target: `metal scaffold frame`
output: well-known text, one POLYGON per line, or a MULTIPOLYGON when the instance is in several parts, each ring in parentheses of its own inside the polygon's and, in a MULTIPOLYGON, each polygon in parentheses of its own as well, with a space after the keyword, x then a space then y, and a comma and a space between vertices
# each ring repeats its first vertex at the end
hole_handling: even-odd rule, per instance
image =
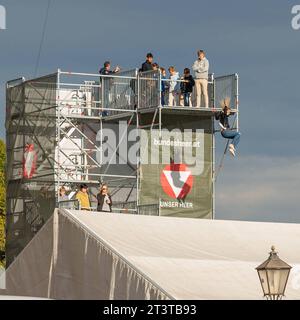
MULTIPOLYGON (((57 104, 57 122, 56 126, 58 131, 57 134, 58 138, 57 143, 57 154, 60 155, 65 151, 61 147, 62 136, 68 139, 70 143, 80 150, 83 155, 93 163, 94 168, 97 168, 101 172, 102 166, 102 144, 103 140, 102 135, 102 130, 104 118, 102 115, 103 109, 104 88, 107 82, 113 79, 129 82, 132 80, 136 80, 136 76, 120 75, 114 75, 104 76, 106 75, 65 72, 58 69, 58 81, 57 85, 58 89, 57 104), (81 106, 77 106, 82 110, 90 112, 90 114, 81 114, 80 116, 72 114, 67 115, 62 112, 66 103, 71 102, 59 96, 59 93, 63 87, 81 88, 86 87, 89 89, 99 89, 100 93, 101 99, 92 101, 91 105, 81 106), (97 79, 101 78, 102 85, 93 83, 92 82, 88 84, 63 82, 61 80, 62 76, 73 77, 87 77, 97 79), (76 143, 72 136, 68 136, 63 128, 66 123, 76 131, 84 140, 90 144, 89 149, 86 149, 76 143), (80 125, 89 126, 92 124, 96 125, 97 130, 94 133, 100 132, 100 146, 83 132, 80 128, 80 125), (98 161, 90 154, 97 152, 100 154, 100 161, 98 161)), ((85 174, 92 167, 83 163, 81 166, 82 178, 78 180, 73 179, 66 170, 68 166, 63 166, 60 162, 61 157, 59 157, 57 172, 57 176, 56 191, 61 185, 70 184, 86 183, 90 185, 98 185, 107 178, 112 178, 118 180, 126 179, 137 180, 137 176, 107 174, 106 171, 100 173, 85 174), (62 178, 62 176, 67 176, 67 178, 62 178), (93 176, 93 180, 88 178, 93 176)), ((113 107, 105 107, 106 112, 117 113, 118 118, 122 118, 123 113, 126 117, 130 116, 128 124, 132 123, 133 117, 137 118, 137 110, 127 107, 123 108, 113 107)), ((76 169, 80 169, 80 165, 76 164, 76 169)), ((138 127, 138 118, 135 122, 138 127)), ((136 73, 136 70, 129 72, 136 73)), ((115 114, 112 118, 116 118, 115 114)), ((117 153, 117 148, 114 152, 117 153)))
MULTIPOLYGON (((140 172, 140 161, 134 166, 126 162, 130 174, 110 172, 110 163, 103 167, 103 127, 121 121, 126 121, 128 127, 133 126, 138 130, 144 128, 151 130, 158 128, 161 137, 163 126, 163 114, 178 114, 211 117, 213 130, 212 139, 212 186, 213 190, 212 213, 215 217, 215 188, 216 174, 215 141, 214 112, 222 110, 218 107, 219 100, 227 96, 231 97, 232 111, 235 115, 234 127, 239 130, 239 109, 238 74, 216 77, 209 75, 210 105, 208 109, 204 108, 162 105, 162 82, 169 83, 170 79, 163 79, 160 71, 140 73, 135 69, 115 74, 103 75, 88 73, 67 72, 59 69, 54 74, 27 81, 23 78, 7 82, 7 115, 6 119, 8 164, 7 169, 8 193, 9 204, 8 217, 11 213, 12 221, 17 221, 16 216, 20 217, 19 221, 27 222, 33 235, 49 217, 50 213, 42 217, 37 199, 43 191, 46 199, 51 198, 57 204, 59 186, 69 186, 74 192, 79 183, 86 183, 94 188, 92 192, 93 197, 100 183, 107 182, 113 186, 112 194, 116 197, 120 193, 120 199, 115 202, 117 210, 128 212, 149 214, 150 210, 160 212, 159 204, 155 210, 155 204, 145 205, 143 209, 139 197, 141 181, 140 172), (35 174, 29 179, 22 175, 25 166, 23 156, 24 148, 33 144, 37 145, 39 149, 35 174), (141 120, 144 115, 153 120, 145 123, 141 120)), ((119 150, 125 136, 125 134, 112 152, 113 156, 121 157, 119 150)), ((24 228, 21 224, 13 230, 20 234, 24 228)), ((180 83, 184 80, 176 80, 180 83)))

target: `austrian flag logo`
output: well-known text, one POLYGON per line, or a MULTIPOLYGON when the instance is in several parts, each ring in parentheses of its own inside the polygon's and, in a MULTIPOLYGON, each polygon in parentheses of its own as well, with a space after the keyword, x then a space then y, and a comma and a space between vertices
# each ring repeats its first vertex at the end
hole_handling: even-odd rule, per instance
POLYGON ((31 179, 36 171, 37 155, 36 151, 34 149, 34 145, 32 144, 26 144, 24 152, 23 163, 23 177, 29 179, 31 179))
POLYGON ((162 172, 160 178, 161 185, 165 193, 172 198, 180 200, 186 199, 185 198, 191 190, 193 185, 193 177, 191 172, 185 164, 170 164, 165 167, 162 172))

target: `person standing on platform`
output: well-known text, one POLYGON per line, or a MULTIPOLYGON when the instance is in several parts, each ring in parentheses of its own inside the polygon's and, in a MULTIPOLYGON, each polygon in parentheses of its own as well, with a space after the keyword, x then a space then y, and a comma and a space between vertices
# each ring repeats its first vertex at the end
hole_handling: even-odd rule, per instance
POLYGON ((190 69, 189 68, 185 68, 184 70, 184 74, 183 81, 185 82, 181 82, 180 87, 181 87, 181 91, 183 95, 184 102, 184 106, 190 106, 190 99, 193 88, 195 84, 194 78, 193 77, 190 73, 190 69))
POLYGON ((166 72, 165 68, 161 67, 160 69, 161 73, 161 80, 162 78, 161 85, 161 105, 163 106, 167 104, 166 101, 168 89, 168 83, 165 81, 163 80, 166 80, 166 72))
POLYGON ((203 94, 205 102, 205 108, 209 108, 208 99, 208 80, 209 62, 205 56, 205 52, 202 50, 200 50, 196 53, 198 54, 198 58, 194 63, 192 67, 193 70, 195 74, 196 96, 196 107, 201 107, 201 95, 203 94))
MULTIPOLYGON (((100 84, 101 82, 103 88, 102 90, 103 94, 102 101, 102 107, 103 109, 108 107, 109 105, 109 94, 113 81, 112 83, 111 79, 107 79, 107 77, 100 77, 100 84)), ((118 66, 113 70, 111 70, 111 65, 110 61, 105 61, 103 67, 99 70, 99 74, 102 75, 106 76, 118 73, 120 71, 120 67, 118 66)), ((106 116, 108 115, 108 111, 104 110, 106 111, 102 111, 102 116, 106 116)))
POLYGON ((179 73, 176 71, 174 66, 170 66, 168 70, 169 70, 170 75, 169 88, 169 98, 168 105, 171 106, 178 105, 179 102, 178 99, 180 89, 180 85, 178 81, 179 79, 179 73))
POLYGON ((80 189, 77 193, 75 198, 79 201, 81 211, 82 210, 86 210, 90 211, 91 209, 90 199, 89 196, 88 191, 88 187, 86 184, 82 184, 81 186, 80 184, 80 189))
POLYGON ((153 71, 158 71, 159 70, 159 66, 158 63, 153 63, 152 65, 153 71))
POLYGON ((153 70, 153 57, 152 53, 148 53, 146 56, 146 61, 144 62, 139 70, 140 72, 151 71, 153 70))
POLYGON ((233 157, 234 155, 235 157, 236 148, 240 140, 240 136, 241 136, 240 132, 234 129, 231 129, 229 123, 229 117, 231 114, 231 110, 229 106, 229 99, 225 98, 223 102, 221 103, 222 111, 218 112, 215 113, 215 120, 219 120, 219 124, 221 128, 221 134, 223 138, 232 140, 230 144, 229 145, 229 151, 233 157))
POLYGON ((67 195, 66 194, 66 188, 63 186, 62 185, 59 189, 59 201, 68 201, 69 199, 67 195))
POLYGON ((111 70, 111 65, 110 61, 105 61, 103 67, 99 70, 99 74, 102 75, 109 75, 117 73, 120 71, 120 67, 118 66, 113 70, 111 70))
POLYGON ((109 195, 108 186, 105 184, 103 184, 100 189, 99 195, 98 193, 97 195, 97 199, 98 203, 97 207, 97 211, 102 212, 112 212, 112 201, 110 193, 109 195))
POLYGON ((59 207, 62 208, 69 208, 70 204, 68 203, 69 199, 69 198, 66 194, 66 188, 63 186, 62 185, 59 189, 59 193, 58 197, 59 207))

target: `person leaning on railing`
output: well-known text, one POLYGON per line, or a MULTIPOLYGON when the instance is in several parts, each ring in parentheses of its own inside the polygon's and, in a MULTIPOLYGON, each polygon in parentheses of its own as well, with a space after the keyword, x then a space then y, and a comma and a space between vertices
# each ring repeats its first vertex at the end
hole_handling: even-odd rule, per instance
POLYGON ((196 107, 200 107, 201 105, 201 95, 203 94, 205 102, 205 107, 207 108, 209 107, 208 100, 208 80, 209 62, 205 56, 205 52, 202 50, 200 50, 196 53, 198 54, 198 58, 194 63, 192 67, 193 70, 195 74, 196 94, 196 107))
POLYGON ((81 186, 80 184, 80 189, 77 193, 75 198, 79 201, 80 207, 80 209, 85 210, 91 211, 91 207, 90 200, 88 192, 88 187, 86 184, 82 184, 81 186))

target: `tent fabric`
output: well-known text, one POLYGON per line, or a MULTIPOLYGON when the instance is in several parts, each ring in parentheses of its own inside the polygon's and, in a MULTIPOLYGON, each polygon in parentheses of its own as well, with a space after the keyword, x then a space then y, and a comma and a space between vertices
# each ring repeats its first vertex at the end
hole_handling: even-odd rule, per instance
POLYGON ((266 259, 273 244, 278 251, 279 257, 291 265, 292 269, 286 291, 286 299, 300 299, 300 256, 298 252, 300 244, 300 224, 294 224, 212 220, 102 213, 59 209, 38 234, 23 251, 7 271, 7 294, 14 295, 45 297, 57 299, 262 299, 262 291, 255 267, 266 259))

